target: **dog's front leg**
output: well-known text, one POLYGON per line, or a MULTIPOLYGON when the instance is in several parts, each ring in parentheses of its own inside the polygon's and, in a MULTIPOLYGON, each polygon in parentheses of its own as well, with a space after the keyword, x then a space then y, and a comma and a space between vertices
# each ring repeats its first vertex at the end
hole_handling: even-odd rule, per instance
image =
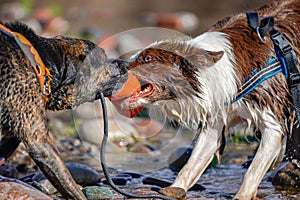
POLYGON ((243 182, 237 194, 235 195, 234 199, 245 200, 255 199, 256 195, 257 188, 266 172, 277 157, 279 153, 282 146, 283 133, 279 123, 275 120, 275 116, 270 112, 266 112, 262 115, 263 119, 262 118, 261 122, 265 123, 260 126, 264 127, 261 130, 262 136, 259 147, 253 160, 244 177, 243 182))
POLYGON ((82 200, 86 199, 84 195, 71 176, 69 172, 61 158, 58 151, 51 138, 49 136, 45 137, 41 137, 36 140, 23 140, 24 144, 28 147, 29 154, 39 167, 44 174, 50 181, 58 190, 64 197, 70 198, 78 200, 82 200))
POLYGON ((46 120, 43 109, 39 111, 35 110, 31 113, 44 113, 40 115, 29 115, 31 120, 27 124, 24 128, 24 134, 19 135, 19 139, 23 142, 27 149, 29 154, 36 163, 40 169, 49 180, 58 190, 64 197, 79 200, 85 200, 86 198, 76 183, 73 179, 70 173, 66 167, 53 140, 49 136, 46 124, 46 120))
POLYGON ((216 151, 217 151, 220 146, 220 140, 222 129, 224 124, 220 120, 215 123, 213 127, 208 128, 204 131, 199 133, 200 134, 192 152, 191 156, 185 166, 181 170, 176 178, 174 182, 170 187, 164 188, 159 192, 161 193, 174 198, 178 198, 177 193, 176 195, 172 194, 173 192, 178 193, 178 190, 182 190, 182 193, 184 193, 196 183, 200 177, 212 160, 216 151))

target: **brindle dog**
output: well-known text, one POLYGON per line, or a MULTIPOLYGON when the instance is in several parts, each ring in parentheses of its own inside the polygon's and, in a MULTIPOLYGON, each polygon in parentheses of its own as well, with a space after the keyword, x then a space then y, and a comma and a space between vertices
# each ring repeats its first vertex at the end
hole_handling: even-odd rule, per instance
POLYGON ((76 199, 86 199, 73 180, 62 159, 54 142, 49 136, 46 115, 46 110, 56 110, 71 109, 85 102, 89 102, 93 101, 99 97, 100 92, 103 92, 105 96, 111 95, 113 90, 117 91, 127 79, 127 73, 128 63, 120 60, 116 60, 109 62, 105 54, 104 50, 93 43, 86 40, 77 39, 69 37, 58 36, 53 38, 46 38, 38 36, 24 24, 18 23, 5 24, 11 31, 20 33, 30 41, 39 54, 47 68, 49 68, 52 78, 51 82, 52 98, 45 104, 44 94, 42 94, 37 76, 32 67, 32 64, 14 39, 0 32, 0 134, 1 138, 0 145, 0 160, 5 161, 16 149, 20 142, 24 143, 30 155, 45 175, 64 197, 76 199))

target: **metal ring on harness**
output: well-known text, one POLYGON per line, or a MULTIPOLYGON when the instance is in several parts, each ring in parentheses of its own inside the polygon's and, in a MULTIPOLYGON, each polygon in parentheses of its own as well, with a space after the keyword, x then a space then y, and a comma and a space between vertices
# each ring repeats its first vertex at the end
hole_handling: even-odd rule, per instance
POLYGON ((259 27, 256 27, 256 32, 260 41, 263 43, 266 43, 266 39, 261 37, 261 35, 259 31, 259 27))
POLYGON ((35 74, 39 77, 42 75, 42 70, 39 64, 35 64, 34 68, 35 66, 35 68, 38 73, 35 74))
POLYGON ((44 86, 42 93, 47 96, 49 96, 51 94, 51 90, 45 85, 44 86))

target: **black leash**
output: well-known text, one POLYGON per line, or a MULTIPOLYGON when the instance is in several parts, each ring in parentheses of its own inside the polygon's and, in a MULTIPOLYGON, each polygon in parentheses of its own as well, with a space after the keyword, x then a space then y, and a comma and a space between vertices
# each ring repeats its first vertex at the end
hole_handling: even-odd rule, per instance
POLYGON ((176 199, 172 198, 159 194, 136 194, 128 192, 125 191, 121 189, 116 185, 114 183, 110 177, 108 172, 105 157, 105 149, 108 137, 108 124, 107 109, 104 96, 101 92, 100 97, 101 102, 102 106, 102 110, 104 119, 104 134, 102 142, 100 149, 100 158, 103 171, 104 174, 107 180, 107 181, 112 188, 119 193, 125 196, 133 198, 151 198, 167 200, 174 200, 176 199))

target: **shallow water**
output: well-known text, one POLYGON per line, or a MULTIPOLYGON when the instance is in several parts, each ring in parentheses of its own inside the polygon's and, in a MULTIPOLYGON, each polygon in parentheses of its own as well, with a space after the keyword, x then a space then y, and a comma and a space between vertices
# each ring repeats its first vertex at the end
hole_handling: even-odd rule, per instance
MULTIPOLYGON (((190 199, 232 199, 234 195, 238 190, 242 181, 242 179, 246 171, 240 164, 229 164, 230 160, 244 157, 252 154, 257 144, 236 144, 229 142, 226 147, 220 167, 214 167, 207 169, 198 182, 200 184, 206 189, 202 191, 189 191, 186 196, 190 199)), ((109 167, 115 168, 119 172, 125 171, 136 172, 152 177, 168 180, 174 180, 176 176, 167 166, 167 162, 168 156, 167 152, 162 153, 158 150, 153 153, 148 155, 144 154, 133 154, 128 152, 117 150, 115 146, 109 143, 106 153, 106 158, 109 167)), ((266 178, 272 172, 269 172, 259 186, 257 196, 260 199, 270 200, 283 199, 299 199, 300 195, 292 191, 276 190, 266 178)), ((88 157, 84 156, 79 158, 74 158, 79 162, 84 163, 100 171, 101 169, 98 157, 88 157)), ((179 135, 177 139, 173 139, 173 144, 168 147, 168 151, 171 149, 175 149, 177 145, 183 141, 179 135)), ((141 180, 134 180, 133 182, 128 184, 125 188, 133 188, 131 187, 142 185, 141 180)), ((116 195, 119 197, 122 195, 116 195)))

